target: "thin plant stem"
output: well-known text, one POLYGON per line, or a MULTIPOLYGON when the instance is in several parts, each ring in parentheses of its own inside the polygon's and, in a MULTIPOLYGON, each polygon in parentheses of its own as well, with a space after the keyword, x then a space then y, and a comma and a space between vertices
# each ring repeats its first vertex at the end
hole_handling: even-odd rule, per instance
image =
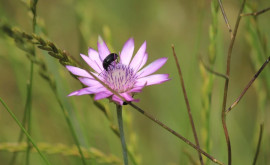
POLYGON ((242 13, 241 16, 257 16, 266 12, 270 10, 270 7, 267 8, 257 12, 249 13, 242 13))
POLYGON ((264 123, 260 124, 260 130, 258 142, 256 151, 253 161, 253 165, 256 165, 257 159, 260 151, 262 136, 263 136, 263 132, 264 124, 262 124, 264 123))
POLYGON ((64 107, 60 99, 58 93, 57 95, 56 91, 54 91, 55 93, 56 98, 59 105, 63 113, 69 128, 76 144, 78 150, 82 161, 82 164, 85 165, 87 164, 83 153, 81 148, 80 145, 79 141, 73 126, 71 120, 67 111, 64 107))
POLYGON ((172 129, 170 128, 166 125, 154 117, 150 114, 146 112, 137 106, 130 102, 127 103, 139 112, 154 122, 168 131, 183 141, 187 144, 195 149, 201 153, 215 163, 222 165, 224 165, 225 164, 221 162, 215 158, 198 147, 190 141, 172 129))
POLYGON ((9 108, 6 104, 2 99, 0 96, 0 101, 7 111, 15 121, 24 133, 33 146, 37 151, 41 157, 47 165, 50 165, 50 163, 47 159, 42 153, 39 149, 35 142, 34 142, 32 138, 22 125, 15 115, 14 114, 9 108))
MULTIPOLYGON (((27 128, 29 134, 31 134, 32 117, 31 113, 32 109, 32 95, 33 81, 34 63, 31 59, 30 74, 30 78, 29 93, 29 101, 27 105, 28 105, 27 112, 28 120, 27 118, 28 123, 27 128)), ((36 31, 36 8, 38 0, 31 0, 30 3, 30 9, 33 15, 32 24, 32 30, 35 35, 36 31)), ((29 165, 30 163, 30 151, 32 146, 31 145, 30 141, 28 139, 27 143, 28 145, 26 153, 26 165, 29 165)), ((34 59, 36 55, 35 46, 33 43, 33 55, 34 59)))
MULTIPOLYGON (((30 80, 28 89, 29 95, 28 94, 29 98, 28 96, 27 101, 26 107, 27 106, 26 110, 28 111, 26 111, 27 117, 27 130, 30 135, 31 133, 31 123, 32 119, 31 115, 32 105, 32 96, 33 80, 34 64, 31 60, 30 71, 30 80)), ((30 162, 30 157, 31 143, 29 139, 27 141, 28 146, 26 152, 26 165, 28 165, 30 162)))
MULTIPOLYGON (((29 117, 29 101, 27 100, 30 100, 30 96, 31 92, 29 91, 31 87, 30 88, 31 83, 30 83, 28 84, 27 85, 27 94, 25 106, 24 111, 24 115, 22 121, 23 128, 24 126, 25 128, 29 117)), ((17 155, 19 153, 15 152, 14 153, 9 164, 9 165, 13 165, 16 161, 17 155)), ((19 135, 18 142, 18 143, 22 142, 24 133, 23 130, 21 130, 19 135)), ((26 150, 27 152, 28 147, 28 145, 26 150)))
POLYGON ((205 63, 202 59, 201 56, 199 59, 205 69, 209 72, 217 76, 221 77, 225 79, 229 79, 228 78, 226 75, 213 70, 214 69, 212 69, 207 65, 205 63))
POLYGON ((229 84, 230 68, 232 51, 234 44, 236 36, 241 18, 241 16, 240 16, 244 8, 244 7, 246 0, 243 0, 243 2, 238 14, 238 17, 235 26, 234 30, 229 47, 227 56, 227 60, 226 75, 228 78, 225 82, 224 91, 223 102, 221 115, 223 128, 226 140, 227 145, 228 159, 228 165, 231 165, 231 147, 229 135, 226 123, 226 108, 228 89, 229 84))
MULTIPOLYGON (((14 152, 9 164, 9 165, 13 165, 16 161, 17 156, 18 152, 14 152)), ((22 126, 25 127, 26 123, 26 121, 27 111, 25 107, 24 112, 24 113, 22 121, 22 126)), ((23 135, 24 135, 23 131, 21 130, 19 135, 18 142, 19 143, 21 143, 23 139, 23 135)))
POLYGON ((258 71, 253 77, 244 89, 240 95, 236 100, 226 111, 226 113, 230 112, 240 101, 250 87, 253 83, 263 70, 267 64, 268 64, 270 60, 270 55, 258 71))
POLYGON ((222 12, 223 17, 228 29, 232 39, 233 36, 232 33, 232 30, 226 15, 226 13, 223 7, 222 1, 220 0, 218 0, 220 8, 222 12))
MULTIPOLYGON (((189 117, 190 122, 192 129, 195 141, 198 148, 200 148, 199 142, 195 126, 192 115, 190 106, 186 91, 184 83, 184 81, 182 73, 178 59, 176 55, 174 45, 172 45, 172 48, 173 54, 176 64, 178 71, 179 76, 182 89, 186 105, 189 117)), ((203 162, 203 161, 201 153, 198 151, 199 158, 201 165, 205 164, 203 162)))
POLYGON ((120 135, 121 142, 122 148, 123 157, 124 161, 124 165, 128 165, 128 157, 126 144, 125 139, 123 126, 122 111, 122 106, 117 104, 116 106, 117 112, 118 123, 120 135))

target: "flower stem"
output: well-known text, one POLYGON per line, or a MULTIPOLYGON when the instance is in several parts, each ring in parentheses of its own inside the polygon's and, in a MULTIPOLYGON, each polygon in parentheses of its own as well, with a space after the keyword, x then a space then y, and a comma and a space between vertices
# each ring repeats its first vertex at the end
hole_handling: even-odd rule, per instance
POLYGON ((41 157, 47 165, 50 165, 49 161, 46 158, 39 149, 36 144, 33 140, 29 134, 25 129, 20 122, 16 117, 14 114, 8 107, 2 99, 0 96, 0 101, 5 108, 12 117, 16 122, 24 133, 30 142, 31 142, 33 146, 37 151, 40 155, 41 157))
POLYGON ((124 161, 124 165, 128 165, 128 159, 127 150, 124 134, 123 124, 122 115, 122 106, 120 105, 116 105, 117 113, 118 122, 119 128, 120 136, 122 147, 123 157, 124 161))

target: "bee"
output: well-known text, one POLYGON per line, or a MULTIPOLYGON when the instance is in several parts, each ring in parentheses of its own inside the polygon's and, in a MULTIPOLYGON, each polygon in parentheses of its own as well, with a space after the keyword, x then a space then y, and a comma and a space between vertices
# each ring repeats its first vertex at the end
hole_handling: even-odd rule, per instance
POLYGON ((112 53, 108 55, 103 61, 103 67, 107 72, 109 67, 112 63, 112 62, 116 61, 118 57, 119 56, 115 53, 112 53))

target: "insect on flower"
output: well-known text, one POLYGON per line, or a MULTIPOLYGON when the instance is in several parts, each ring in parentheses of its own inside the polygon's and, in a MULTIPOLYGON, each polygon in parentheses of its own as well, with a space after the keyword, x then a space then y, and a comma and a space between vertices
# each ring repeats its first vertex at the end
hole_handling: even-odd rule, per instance
MULTIPOLYGON (((147 63, 148 55, 146 52, 146 42, 143 43, 133 58, 132 58, 134 50, 134 41, 131 37, 124 45, 119 55, 115 53, 111 53, 105 43, 100 36, 97 44, 99 50, 97 51, 89 47, 88 56, 81 54, 81 56, 84 60, 95 72, 90 72, 102 81, 109 87, 128 101, 133 101, 137 102, 140 100, 132 98, 135 93, 140 93, 145 86, 160 84, 166 81, 170 80, 168 74, 153 74, 165 64, 167 60, 165 57, 158 59, 145 67, 143 66, 147 63), (120 58, 119 62, 117 61, 118 57, 120 58)), ((95 100, 99 100, 101 99, 108 98, 112 101, 118 104, 123 105, 124 101, 105 87, 93 77, 85 70, 77 67, 71 66, 65 66, 72 74, 76 75, 81 82, 88 87, 73 92, 69 94, 69 96, 78 95, 95 94, 95 100)))
POLYGON ((103 61, 103 67, 107 72, 108 70, 108 69, 112 63, 116 61, 118 57, 119 56, 115 53, 112 53, 108 55, 103 61))

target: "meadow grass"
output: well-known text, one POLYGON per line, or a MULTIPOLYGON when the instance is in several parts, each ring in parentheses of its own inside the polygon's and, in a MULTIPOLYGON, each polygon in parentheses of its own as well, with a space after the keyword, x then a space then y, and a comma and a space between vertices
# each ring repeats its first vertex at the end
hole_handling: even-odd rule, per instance
MULTIPOLYGON (((50 1, 22 0, 17 2, 0 1, 0 67, 1 73, 0 90, 2 106, 0 113, 1 132, 0 143, 0 159, 3 164, 113 164, 169 164, 265 164, 269 164, 269 125, 268 117, 270 84, 269 67, 269 46, 268 42, 270 34, 268 17, 270 2, 256 2, 244 1, 240 2, 215 0, 207 2, 203 1, 143 1, 129 2, 123 1, 107 2, 80 0, 82 1, 50 1), (130 103, 121 109, 120 133, 116 122, 117 118, 115 104, 106 100, 94 101, 93 96, 66 97, 70 92, 82 87, 75 75, 70 74, 63 66, 69 65, 89 69, 79 58, 79 54, 87 52, 88 47, 96 48, 97 39, 99 35, 103 36, 110 49, 118 52, 126 39, 130 37, 135 37, 135 48, 147 39, 147 50, 150 61, 162 57, 170 57, 159 73, 169 73, 172 80, 164 84, 145 88, 137 97, 141 100, 138 104, 130 103), (179 76, 175 64, 175 60, 178 66, 179 76), (173 54, 170 45, 174 44, 173 54), (121 149, 121 141, 123 146, 123 156, 121 149), (127 147, 123 140, 124 133, 127 147)), ((101 81, 100 83, 113 93, 118 94, 101 81)), ((120 115, 118 107, 118 120, 120 115)))

